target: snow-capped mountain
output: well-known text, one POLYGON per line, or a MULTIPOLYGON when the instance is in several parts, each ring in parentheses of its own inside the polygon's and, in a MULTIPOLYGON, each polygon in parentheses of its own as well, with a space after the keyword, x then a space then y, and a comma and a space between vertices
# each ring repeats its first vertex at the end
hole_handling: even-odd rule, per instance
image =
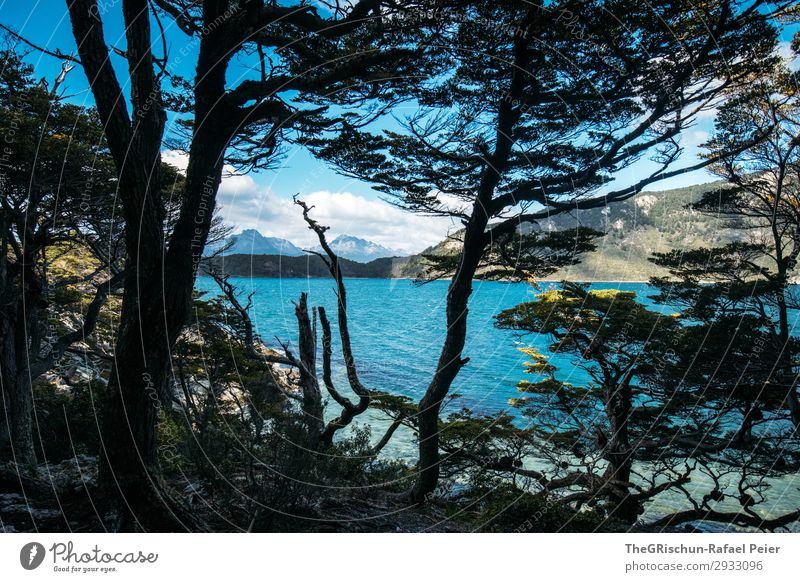
POLYGON ((352 236, 346 235, 340 235, 329 243, 331 247, 340 257, 359 262, 366 263, 380 258, 404 256, 405 253, 391 249, 367 240, 352 236))
POLYGON ((288 240, 274 237, 266 237, 256 230, 252 229, 248 229, 237 235, 230 236, 226 242, 233 241, 231 248, 225 251, 225 255, 237 254, 299 256, 305 254, 303 251, 288 240))
MULTIPOLYGON (((227 255, 267 255, 302 256, 306 254, 303 249, 286 239, 265 236, 255 229, 246 229, 240 233, 232 235, 222 242, 207 248, 205 253, 208 257, 224 245, 232 243, 231 247, 222 254, 227 255)), ((358 262, 365 263, 381 258, 405 256, 405 253, 384 247, 371 241, 347 235, 342 235, 329 242, 330 246, 340 257, 358 262)), ((321 247, 317 246, 314 250, 321 252, 321 247)))

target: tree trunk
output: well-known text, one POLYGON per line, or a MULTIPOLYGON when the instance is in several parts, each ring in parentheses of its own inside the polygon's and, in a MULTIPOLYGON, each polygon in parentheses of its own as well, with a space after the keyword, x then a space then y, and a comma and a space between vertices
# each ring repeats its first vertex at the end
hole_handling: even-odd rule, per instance
POLYGON ((126 35, 133 114, 129 117, 123 92, 111 64, 97 0, 67 0, 70 18, 82 64, 93 93, 119 177, 119 191, 125 223, 126 267, 120 323, 115 346, 115 359, 109 382, 101 435, 102 459, 100 471, 101 488, 119 513, 118 529, 178 529, 166 523, 173 513, 164 509, 165 503, 150 503, 159 490, 156 457, 156 421, 159 399, 165 383, 170 347, 165 330, 163 279, 171 274, 164 269, 164 213, 161 198, 160 151, 164 120, 158 81, 154 74, 150 34, 149 7, 146 0, 125 0, 122 4, 126 35))
MULTIPOLYGON (((476 189, 476 194, 470 217, 465 228, 461 260, 448 290, 447 301, 447 331, 435 374, 418 406, 419 450, 419 474, 410 494, 411 502, 422 503, 435 491, 439 477, 439 437, 438 418, 442 403, 458 373, 467 362, 462 356, 467 331, 468 301, 472 291, 472 282, 485 251, 490 242, 485 230, 490 218, 496 212, 493 202, 494 193, 508 164, 514 142, 514 129, 522 114, 520 109, 514 107, 513 102, 521 97, 529 61, 527 41, 522 35, 514 39, 514 67, 507 99, 500 104, 497 120, 494 152, 487 161, 476 189)), ((538 16, 538 9, 531 8, 521 23, 523 30, 538 16)))
MULTIPOLYGON (((160 492, 156 431, 160 406, 171 405, 172 396, 169 392, 169 373, 171 369, 171 355, 178 336, 189 315, 197 267, 209 232, 216 194, 221 178, 221 155, 226 143, 218 132, 216 139, 205 141, 193 158, 187 173, 186 202, 170 241, 169 250, 164 253, 163 226, 151 232, 145 241, 139 239, 140 230, 129 229, 128 248, 143 250, 129 258, 131 266, 126 279, 120 329, 116 346, 116 361, 109 386, 110 398, 104 425, 104 441, 108 470, 105 483, 117 487, 125 506, 136 520, 144 520, 150 529, 193 529, 193 519, 180 505, 160 492), (154 520, 154 505, 167 507, 168 513, 154 520), (186 228, 189 221, 193 223, 192 229, 186 228)), ((138 182, 138 189, 146 190, 149 197, 160 196, 160 191, 149 190, 147 182, 138 182)), ((154 225, 163 223, 152 215, 147 221, 154 225)))
MULTIPOLYGON (((785 294, 787 289, 782 285, 776 293, 776 301, 778 306, 780 347, 779 345, 780 362, 778 369, 780 377, 779 384, 787 390, 786 397, 787 406, 793 423, 796 429, 800 429, 800 405, 795 384, 795 374, 793 373, 792 358, 790 351, 790 332, 789 317, 785 294)), ((784 282, 788 279, 788 273, 785 269, 778 274, 784 282)))
POLYGON ((446 315, 447 329, 444 343, 437 366, 437 370, 425 394, 418 405, 419 455, 418 476, 410 495, 413 502, 422 503, 431 496, 437 487, 439 476, 439 415, 442 403, 461 368, 468 362, 462 356, 467 331, 468 301, 472 292, 472 281, 485 249, 484 232, 489 219, 483 211, 476 211, 473 215, 465 231, 462 257, 457 271, 452 280, 448 290, 446 315))
POLYGON ((37 461, 34 442, 32 421, 33 409, 33 396, 26 378, 18 375, 17 381, 10 392, 9 403, 10 421, 10 442, 13 460, 21 467, 28 469, 34 469, 37 461))
MULTIPOLYGON (((9 416, 8 401, 5 389, 3 388, 5 384, 2 377, 2 370, 0 370, 0 455, 4 452, 9 443, 9 431, 8 424, 9 416)), ((1 455, 0 459, 4 458, 1 455)))
MULTIPOLYGON (((16 358, 14 352, 14 335, 11 329, 13 322, 8 319, 9 314, 5 311, 0 314, 0 359, 0 389, 2 393, 2 411, 3 415, 0 421, 2 425, 0 432, 0 446, 5 453, 5 446, 11 443, 13 415, 11 404, 11 394, 14 389, 17 377, 16 370, 16 358)), ((13 449, 11 454, 9 458, 13 458, 13 449)))
MULTIPOLYGON (((172 402, 167 391, 172 349, 189 313, 197 267, 210 230, 217 191, 221 180, 222 160, 234 122, 225 106, 225 72, 230 55, 216 53, 209 33, 201 40, 195 89, 195 124, 187 171, 185 196, 167 250, 161 186, 161 147, 165 118, 151 47, 150 10, 147 0, 124 0, 123 5, 133 116, 128 116, 122 89, 111 66, 97 0, 68 0, 68 8, 80 56, 105 128, 106 137, 120 177, 120 195, 126 227, 126 271, 121 318, 103 423, 103 465, 100 478, 105 490, 119 501, 120 529, 192 529, 192 515, 163 491, 158 470, 156 428, 161 404, 172 402)), ((204 18, 214 20, 219 5, 204 2, 204 18)))
POLYGON ((0 439, 0 446, 10 445, 10 458, 20 467, 33 468, 36 464, 36 458, 32 426, 33 400, 30 385, 27 381, 27 374, 20 370, 18 365, 20 358, 24 361, 28 354, 18 354, 18 337, 13 328, 19 328, 20 322, 9 322, 5 317, 0 327, 0 383, 4 408, 1 421, 5 429, 1 433, 5 433, 4 442, 0 439))
POLYGON ((316 323, 312 324, 307 307, 307 293, 301 293, 300 299, 296 307, 296 317, 298 322, 299 340, 299 362, 300 386, 302 393, 302 400, 301 407, 308 434, 310 448, 315 449, 320 445, 320 440, 324 427, 322 398, 316 372, 316 323))
MULTIPOLYGON (((149 518, 164 515, 164 503, 153 505, 152 493, 159 485, 156 440, 157 420, 165 394, 170 352, 170 346, 165 329, 164 298, 162 279, 165 273, 163 261, 163 233, 153 231, 152 226, 149 232, 131 228, 126 229, 126 244, 129 249, 120 322, 115 348, 115 357, 108 388, 108 400, 103 412, 102 446, 104 462, 101 467, 100 482, 106 492, 119 499, 120 520, 117 528, 129 531, 137 525, 143 529, 162 529, 149 518)), ((143 214, 151 214, 141 222, 158 222, 157 208, 152 199, 160 194, 140 178, 133 184, 134 177, 129 174, 125 188, 130 191, 140 189, 139 195, 151 201, 141 205, 143 214)))
POLYGON ((18 466, 30 469, 35 468, 37 461, 32 419, 34 405, 29 363, 38 356, 39 342, 39 311, 38 304, 41 300, 41 287, 31 269, 24 269, 17 274, 18 281, 6 281, 6 292, 19 294, 11 299, 0 315, 0 386, 5 409, 2 422, 5 426, 5 439, 11 450, 11 458, 18 466))
POLYGON ((610 492, 609 496, 613 506, 610 517, 616 517, 628 523, 635 523, 638 518, 638 503, 631 493, 629 488, 626 484, 630 482, 633 460, 633 453, 630 443, 628 426, 632 407, 632 392, 630 386, 632 374, 628 373, 619 384, 606 386, 605 391, 606 400, 605 407, 612 431, 605 448, 605 457, 609 464, 604 475, 605 480, 610 492))

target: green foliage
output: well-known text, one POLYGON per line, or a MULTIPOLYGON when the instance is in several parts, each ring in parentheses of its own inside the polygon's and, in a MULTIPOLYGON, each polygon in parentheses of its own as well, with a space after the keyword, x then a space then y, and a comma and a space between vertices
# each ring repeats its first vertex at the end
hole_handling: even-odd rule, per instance
POLYGON ((775 65, 775 31, 765 14, 739 10, 722 1, 706 2, 701 13, 684 1, 643 5, 628 1, 592 2, 566 0, 540 5, 508 1, 459 3, 440 9, 437 46, 448 46, 449 67, 420 83, 403 88, 420 107, 397 129, 375 135, 349 124, 338 137, 314 143, 315 154, 335 164, 342 173, 366 179, 410 211, 453 217, 467 223, 471 215, 502 221, 507 236, 531 213, 538 218, 575 209, 615 178, 615 174, 646 154, 669 166, 680 154, 673 138, 699 112, 708 108, 708 99, 721 88, 706 93, 690 90, 716 78, 723 62, 732 87, 749 82, 753 73, 775 65), (716 45, 708 46, 708 18, 718 22, 716 45), (747 58, 731 64, 726 55, 747 53, 747 58), (348 150, 348 143, 362 146, 348 150), (671 31, 682 30, 678 39, 671 31))
POLYGON ((800 248, 800 193, 796 178, 800 162, 800 148, 796 138, 800 120, 797 89, 786 82, 791 73, 778 67, 733 95, 720 112, 713 137, 706 143, 707 156, 721 158, 711 169, 729 185, 704 194, 691 208, 702 215, 719 217, 730 231, 742 233, 743 240, 686 252, 657 254, 652 260, 667 269, 670 276, 657 278, 651 282, 660 290, 655 300, 681 308, 683 318, 693 324, 686 329, 671 376, 682 377, 683 391, 694 391, 717 419, 726 419, 736 447, 752 447, 753 430, 780 440, 790 428, 781 421, 788 416, 794 425, 800 424, 800 407, 794 385, 800 344, 790 329, 793 310, 800 305, 791 282, 800 248))
MULTIPOLYGON (((655 2, 561 0, 539 5, 502 0, 442 3, 444 10, 409 27, 395 7, 374 9, 358 34, 311 33, 318 16, 303 3, 292 17, 270 19, 252 36, 248 22, 260 9, 224 23, 233 34, 197 34, 204 46, 216 37, 234 42, 232 53, 260 41, 262 81, 249 80, 226 92, 226 106, 242 115, 233 140, 221 142, 226 161, 246 170, 270 168, 288 130, 347 175, 366 178, 407 210, 459 219, 470 237, 449 254, 425 254, 430 274, 451 274, 467 260, 465 302, 471 277, 525 279, 551 276, 594 249, 603 228, 531 229, 537 218, 599 204, 599 193, 631 164, 648 155, 666 170, 681 152, 676 136, 726 91, 735 95, 722 109, 709 151, 728 158, 712 167, 735 186, 707 192, 691 209, 705 214, 719 211, 753 227, 753 211, 775 233, 773 241, 734 240, 716 248, 658 254, 654 262, 671 274, 657 281, 659 300, 682 306, 680 317, 662 315, 643 306, 633 293, 568 284, 498 315, 498 326, 550 336, 549 356, 527 347, 526 379, 511 404, 533 421, 523 430, 509 413, 487 416, 461 409, 438 422, 445 482, 465 486, 457 500, 486 531, 606 531, 619 529, 618 509, 633 503, 635 510, 663 490, 685 484, 671 462, 717 463, 768 476, 797 468, 795 449, 782 448, 787 433, 762 429, 783 413, 798 364, 798 342, 786 335, 787 285, 800 250, 795 184, 784 182, 790 195, 781 197, 775 186, 774 164, 760 143, 742 149, 742 143, 769 133, 792 155, 798 146, 795 104, 786 73, 765 91, 752 77, 775 64, 775 32, 765 13, 724 2, 655 2), (404 99, 419 109, 398 131, 369 134, 377 114, 404 99), (579 387, 561 380, 555 357, 571 357, 592 380, 579 387), (785 125, 760 115, 765 109, 785 111, 785 125), (533 453, 548 467, 541 472, 531 467, 533 453), (317 72, 318 63, 337 65, 317 72)), ((287 386, 246 334, 245 318, 221 299, 197 295, 192 304, 194 317, 174 345, 171 393, 163 394, 158 424, 159 462, 167 479, 198 481, 225 520, 257 530, 297 529, 297 519, 319 517, 319 496, 344 491, 352 497, 388 481, 398 483, 414 472, 402 463, 376 461, 367 426, 355 426, 326 450, 309 450, 306 424, 287 386)), ((74 328, 77 315, 87 305, 86 288, 103 268, 114 271, 126 262, 121 226, 111 209, 118 180, 96 112, 67 104, 11 52, 0 74, 0 132, 18 138, 3 177, 2 277, 2 322, 16 321, 20 305, 59 315, 57 331, 74 328), (47 297, 22 290, 50 288, 56 291, 47 297)), ((100 449, 96 429, 103 386, 94 381, 65 387, 43 382, 35 386, 44 455, 53 460, 100 449)), ((166 240, 184 199, 168 192, 184 179, 174 168, 164 167, 161 199, 144 231, 154 244, 166 240)), ((375 392, 373 406, 418 431, 416 405, 407 397, 375 392)), ((195 85, 169 74, 175 93, 165 101, 185 115, 204 105, 185 98, 195 85)), ((200 5, 184 10, 180 26, 193 29, 200 5)), ((626 198, 659 177, 658 173, 611 197, 626 198)), ((21 335, 41 338, 39 320, 23 327, 21 335)), ((128 217, 140 202, 133 194, 124 201, 128 217)), ((764 486, 741 481, 738 488, 749 509, 745 490, 764 486)), ((108 93, 93 85, 99 103, 108 93)), ((27 347, 38 357, 42 342, 27 347)))
POLYGON ((566 267, 578 264, 584 254, 596 250, 595 239, 602 236, 601 232, 586 227, 579 227, 572 231, 530 232, 524 234, 516 232, 511 235, 500 237, 489 246, 480 277, 490 279, 496 278, 529 280, 547 277, 566 267))
POLYGON ((8 145, 4 159, 3 196, 6 202, 5 212, 23 212, 35 226, 42 226, 44 217, 39 214, 45 211, 53 232, 49 235, 56 240, 67 240, 80 224, 81 232, 109 224, 116 178, 103 135, 103 129, 95 111, 63 102, 58 95, 33 78, 33 70, 12 51, 3 51, 0 55, 3 65, 0 75, 0 128, 8 145), (36 185, 36 192, 29 191, 31 183, 36 185))
POLYGON ((381 410, 393 417, 403 416, 411 419, 417 414, 417 404, 410 398, 405 396, 383 392, 372 392, 372 398, 371 407, 376 410, 381 410))
POLYGON ((54 383, 42 380, 34 384, 34 397, 37 413, 37 436, 42 458, 54 463, 80 455, 98 455, 100 444, 98 425, 101 422, 105 388, 99 381, 82 382, 66 387, 58 387, 54 383))
POLYGON ((538 294, 534 300, 504 311, 497 316, 497 326, 547 336, 552 340, 548 350, 560 357, 571 356, 573 364, 586 373, 591 380, 580 387, 558 379, 558 370, 549 357, 532 348, 521 349, 531 359, 523 365, 533 379, 520 381, 518 388, 523 395, 510 403, 530 419, 531 429, 528 439, 537 445, 537 453, 547 461, 556 477, 536 479, 563 483, 557 487, 573 486, 586 493, 577 500, 593 499, 601 511, 607 500, 609 513, 629 522, 635 521, 643 503, 657 493, 647 493, 632 502, 630 490, 634 463, 638 463, 642 472, 651 476, 668 469, 677 455, 673 440, 680 432, 680 424, 692 416, 694 403, 685 399, 680 407, 671 390, 661 388, 655 381, 675 358, 670 348, 683 331, 678 319, 652 311, 637 301, 635 293, 615 289, 593 290, 586 285, 563 282, 561 288, 538 294), (620 489, 602 484, 612 481, 623 484, 620 489))
POLYGON ((564 282, 563 288, 538 294, 535 301, 525 302, 496 316, 498 327, 520 330, 529 333, 550 334, 558 341, 550 346, 551 351, 574 353, 588 360, 595 360, 602 366, 604 357, 615 353, 629 363, 640 354, 629 350, 636 348, 656 348, 655 342, 677 329, 678 324, 674 317, 664 316, 648 309, 636 300, 635 293, 613 289, 603 290, 588 290, 586 285, 564 282))

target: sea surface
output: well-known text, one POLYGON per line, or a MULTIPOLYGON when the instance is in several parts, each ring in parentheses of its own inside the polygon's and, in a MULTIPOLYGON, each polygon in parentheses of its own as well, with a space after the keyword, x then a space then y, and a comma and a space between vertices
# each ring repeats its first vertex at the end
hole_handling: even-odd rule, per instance
MULTIPOLYGON (((421 284, 405 279, 346 279, 349 325, 352 346, 361 382, 369 388, 408 397, 416 402, 424 394, 435 370, 445 333, 445 304, 448 281, 437 281, 421 284)), ((557 283, 539 283, 538 288, 530 284, 475 281, 470 302, 467 341, 463 355, 470 360, 456 378, 442 412, 442 416, 467 408, 476 414, 493 415, 504 411, 516 417, 518 426, 529 426, 530 422, 509 405, 509 399, 519 396, 516 385, 526 377, 522 364, 529 359, 518 348, 533 346, 548 354, 549 336, 498 329, 493 323, 497 314, 522 302, 534 300, 536 294, 557 287, 557 283)), ((309 305, 324 306, 332 323, 333 344, 332 375, 338 391, 351 395, 341 355, 336 318, 336 298, 333 279, 262 278, 230 277, 243 297, 253 293, 252 317, 258 333, 267 345, 280 351, 280 342, 287 342, 297 354, 297 328, 294 305, 302 292, 308 293, 309 305)), ((384 454, 406 459, 417 458, 417 441, 411 431, 402 428, 394 435, 384 454)), ((563 381, 583 386, 591 380, 569 355, 552 355, 551 362, 559 368, 557 375, 563 381)), ((371 428, 373 441, 377 441, 391 422, 385 414, 370 409, 356 421, 371 428)), ((635 291, 643 302, 652 304, 647 297, 655 292, 644 283, 593 283, 591 288, 635 291)), ((210 297, 218 295, 219 290, 212 278, 199 277, 196 287, 210 297)), ((339 413, 338 405, 331 403, 325 414, 332 419, 339 413)))
MULTIPOLYGON (((370 388, 407 396, 415 400, 422 396, 433 374, 445 334, 445 304, 448 281, 438 281, 419 285, 410 280, 394 279, 347 279, 348 311, 352 345, 362 383, 370 388)), ((526 283, 511 283, 474 281, 468 321, 468 334, 464 355, 470 359, 457 378, 450 392, 459 396, 447 404, 442 414, 467 407, 476 413, 493 414, 503 411, 518 414, 507 402, 518 394, 516 384, 525 377, 522 366, 527 357, 519 351, 519 347, 534 346, 547 353, 549 337, 533 334, 523 335, 494 327, 494 318, 500 311, 534 299, 536 294, 557 287, 557 283, 539 283, 538 288, 526 283)), ((326 307, 333 329, 333 377, 338 389, 350 394, 343 366, 336 322, 336 296, 332 279, 250 278, 233 278, 229 281, 236 286, 244 298, 254 292, 252 315, 258 333, 267 345, 279 350, 279 340, 296 347, 297 333, 294 305, 303 291, 309 294, 309 304, 326 307)), ((787 476, 772 481, 771 493, 762 508, 767 515, 776 515, 800 505, 798 479, 787 476)), ((417 458, 415 435, 402 428, 393 437, 383 454, 412 462, 417 458)), ((590 284, 592 289, 617 289, 636 292, 640 301, 665 314, 671 313, 672 309, 656 305, 647 297, 656 291, 644 283, 607 282, 590 284)), ((559 368, 559 379, 583 386, 590 379, 569 356, 555 354, 550 361, 559 368)), ((660 495, 648 508, 648 514, 653 517, 688 507, 681 494, 660 495)), ((357 421, 372 428, 373 441, 378 440, 390 422, 382 413, 370 410, 357 421)), ((209 298, 220 292, 211 277, 199 277, 196 287, 209 298)), ((698 498, 713 486, 705 477, 696 475, 690 487, 698 498)), ((737 511, 738 505, 727 502, 719 509, 737 511)), ((335 404, 327 408, 326 413, 332 417, 339 412, 335 404)), ((704 528, 718 532, 723 528, 707 523, 704 528)), ((528 422, 517 418, 522 427, 528 422)), ((800 317, 795 317, 795 330, 800 317)))
MULTIPOLYGON (((416 400, 424 393, 435 369, 445 332, 445 302, 448 282, 437 281, 419 285, 410 280, 394 279, 346 279, 349 325, 355 357, 363 383, 369 387, 408 396, 416 400)), ((468 335, 464 354, 470 361, 457 378, 451 391, 460 395, 451 405, 469 408, 478 413, 494 413, 508 409, 508 400, 517 394, 516 385, 524 376, 522 365, 526 358, 517 348, 524 346, 536 346, 546 353, 550 341, 548 337, 496 329, 493 317, 503 310, 533 299, 537 293, 555 287, 556 283, 540 283, 538 289, 529 284, 475 281, 468 321, 468 335)), ((308 292, 310 305, 324 306, 333 325, 333 363, 335 375, 346 388, 336 325, 336 299, 333 280, 327 279, 230 278, 243 296, 254 293, 252 316, 259 335, 271 347, 279 349, 278 339, 296 346, 297 328, 293 302, 297 301, 301 292, 308 292)), ((587 379, 569 358, 555 356, 552 362, 559 367, 561 379, 575 383, 587 379)), ((647 304, 653 289, 642 283, 594 283, 591 288, 636 291, 647 304)), ((197 284, 198 290, 217 296, 218 291, 212 278, 200 277, 197 284)))

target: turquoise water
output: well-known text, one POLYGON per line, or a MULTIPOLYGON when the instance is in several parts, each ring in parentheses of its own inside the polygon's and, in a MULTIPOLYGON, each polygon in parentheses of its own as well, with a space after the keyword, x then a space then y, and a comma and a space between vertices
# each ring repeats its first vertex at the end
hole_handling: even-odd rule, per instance
MULTIPOLYGON (((445 304, 447 281, 438 281, 419 286, 408 280, 368 279, 350 279, 346 281, 348 296, 348 310, 353 348, 362 381, 369 387, 417 399, 422 396, 435 369, 445 332, 445 304)), ((471 360, 456 379, 451 391, 461 396, 450 405, 459 408, 464 406, 481 413, 493 413, 508 409, 508 400, 516 395, 516 385, 523 377, 522 364, 527 359, 517 348, 524 344, 545 348, 549 343, 547 338, 530 335, 520 337, 512 331, 495 329, 493 317, 502 310, 527 300, 554 284, 542 283, 539 291, 526 283, 476 282, 470 304, 468 336, 464 354, 471 360)), ((269 346, 278 348, 276 337, 296 345, 297 333, 293 303, 303 291, 308 292, 310 304, 325 306, 335 328, 336 298, 332 279, 300 279, 230 278, 243 294, 255 293, 252 314, 258 333, 269 346)), ((577 384, 587 378, 565 357, 554 357, 552 362, 561 368, 560 378, 577 384)), ((337 333, 334 328, 334 376, 341 388, 346 388, 337 333)), ((644 300, 649 290, 646 285, 635 283, 597 283, 592 288, 615 288, 637 291, 644 300)), ((216 295, 218 291, 212 279, 203 277, 198 280, 197 289, 216 295)))
MULTIPOLYGON (((417 399, 422 396, 435 369, 445 332, 445 302, 448 282, 439 281, 419 286, 408 280, 386 279, 350 279, 346 281, 353 350, 363 383, 369 387, 417 399)), ((475 281, 470 307, 468 335, 465 353, 471 360, 456 379, 451 392, 462 395, 448 405, 452 411, 466 406, 479 413, 516 412, 508 407, 508 399, 518 395, 515 384, 524 377, 521 364, 527 359, 517 348, 530 345, 545 349, 549 338, 533 335, 521 337, 513 332, 494 328, 494 316, 501 311, 518 304, 555 285, 543 282, 538 290, 527 284, 475 281)), ((268 345, 278 349, 277 337, 296 346, 297 330, 293 304, 303 291, 309 293, 309 304, 324 306, 331 317, 336 313, 336 298, 332 279, 264 279, 231 277, 230 281, 245 295, 254 292, 252 315, 259 334, 268 345)), ((786 476, 772 481, 771 501, 760 508, 769 516, 778 515, 800 504, 795 478, 786 476)), ((417 439, 410 430, 400 428, 384 451, 385 455, 410 461, 417 457, 417 439)), ((647 519, 689 508, 683 494, 674 492, 659 496, 647 506, 647 519)), ((589 378, 566 356, 553 356, 552 363, 559 367, 559 378, 574 384, 585 384, 589 378)), ((333 379, 341 391, 348 392, 335 321, 332 317, 334 340, 333 379)), ((643 303, 653 305, 647 298, 654 290, 642 283, 594 283, 591 288, 635 291, 643 303)), ((390 423, 381 412, 369 410, 357 422, 372 428, 372 440, 376 441, 390 423)), ((697 499, 714 486, 703 474, 695 474, 688 488, 697 499)), ((216 296, 220 292, 212 279, 202 277, 197 282, 197 289, 216 296)), ((738 512, 738 504, 727 500, 719 509, 738 512)), ((337 406, 327 406, 326 416, 338 414, 337 406)), ((529 459, 530 467, 537 466, 537 459, 529 459)))
MULTIPOLYGON (((369 387, 418 399, 424 392, 435 368, 445 331, 445 305, 447 282, 434 282, 419 286, 408 280, 348 279, 347 283, 349 316, 353 348, 363 383, 369 387)), ((543 282, 538 290, 527 284, 476 281, 470 304, 468 337, 465 353, 471 360, 455 380, 452 391, 462 396, 449 404, 451 411, 467 406, 478 413, 514 412, 508 405, 508 399, 517 396, 516 383, 524 377, 521 364, 527 359, 517 348, 530 345, 545 349, 549 338, 533 335, 520 337, 513 332, 494 328, 494 316, 502 310, 534 298, 535 294, 557 285, 543 282)), ((336 301, 333 282, 329 279, 230 278, 243 295, 255 292, 252 314, 258 332, 268 345, 278 349, 277 337, 296 346, 297 332, 293 303, 303 291, 308 292, 310 304, 324 306, 331 317, 335 315, 336 301)), ((789 477, 773 480, 772 501, 762 507, 770 517, 796 507, 800 501, 795 480, 789 477)), ((384 451, 385 455, 410 460, 416 459, 416 438, 408 429, 400 428, 384 451)), ((648 506, 648 514, 654 517, 689 507, 681 493, 671 493, 659 497, 648 506)), ((560 379, 579 385, 587 383, 588 377, 566 356, 554 356, 551 362, 558 366, 560 379)), ((591 288, 635 291, 642 303, 653 304, 647 298, 654 290, 642 283, 594 283, 591 288)), ((390 421, 379 412, 370 410, 359 418, 358 423, 372 427, 373 442, 384 432, 390 421)), ((349 392, 342 364, 337 332, 334 328, 334 380, 341 392, 349 392)), ((698 499, 714 485, 699 473, 693 477, 690 488, 698 499)), ((217 296, 218 289, 212 279, 202 276, 197 283, 197 289, 217 296)), ((719 509, 738 511, 737 504, 727 503, 719 509)), ((327 406, 326 416, 338 414, 337 406, 327 406)))

